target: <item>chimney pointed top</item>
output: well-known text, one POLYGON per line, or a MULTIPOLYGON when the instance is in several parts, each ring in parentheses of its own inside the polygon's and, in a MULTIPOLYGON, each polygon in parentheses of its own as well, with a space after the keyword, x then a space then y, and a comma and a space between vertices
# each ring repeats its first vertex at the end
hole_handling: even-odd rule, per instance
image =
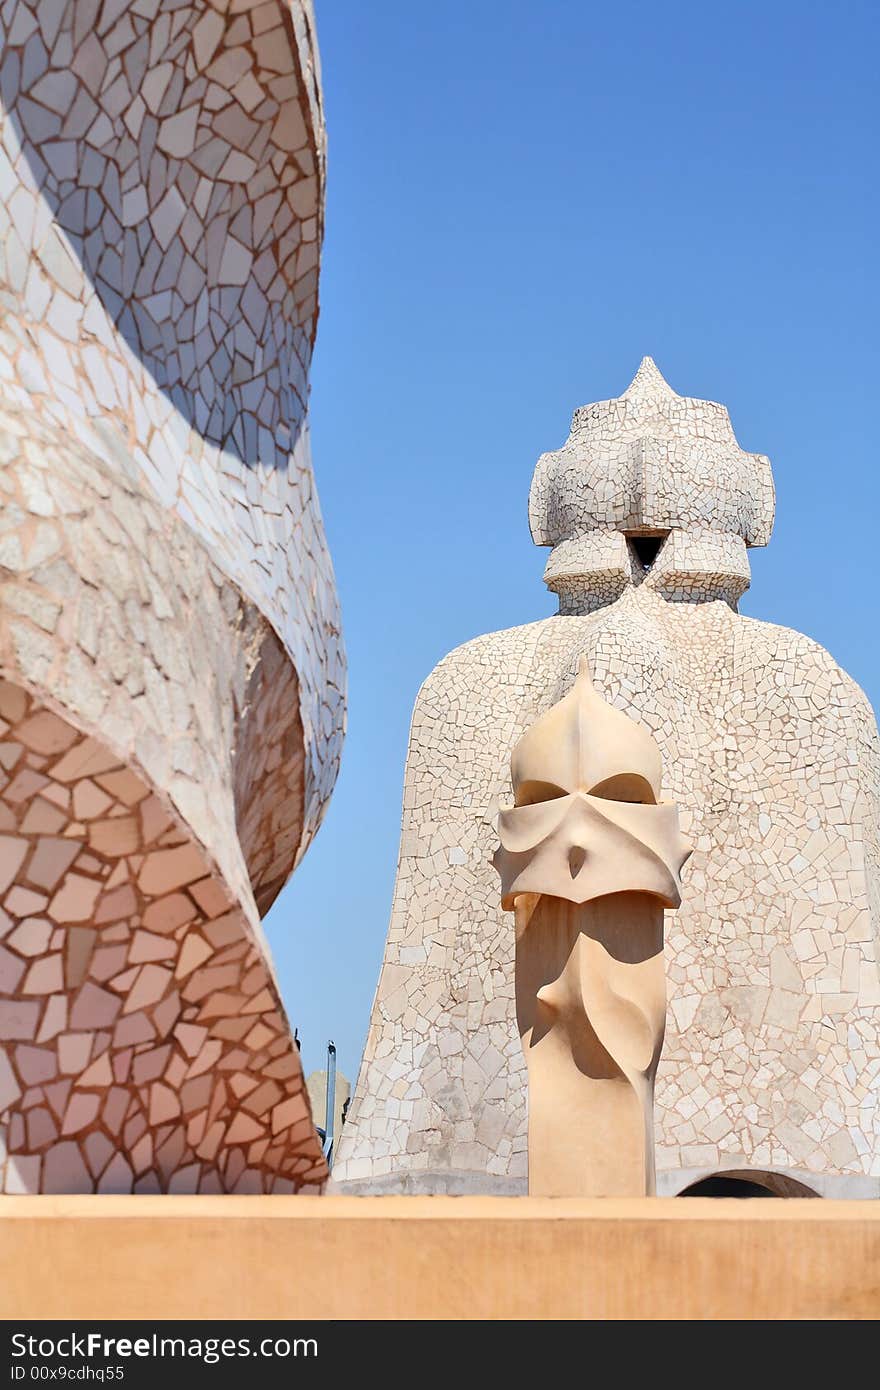
MULTIPOLYGON (((556 546, 582 541, 593 531, 660 536, 673 529, 715 531, 740 537, 747 546, 766 546, 773 524, 774 494, 769 459, 741 449, 724 405, 678 394, 669 385, 650 356, 645 355, 627 389, 619 396, 582 406, 574 411, 568 438, 562 448, 540 455, 532 482, 529 507, 531 532, 536 544, 556 546)), ((552 564, 564 563, 560 553, 552 564)), ((575 562, 570 554, 564 564, 575 562)))
POLYGON ((652 357, 644 356, 633 379, 623 395, 628 398, 655 398, 659 396, 673 397, 677 394, 670 387, 656 365, 652 357))

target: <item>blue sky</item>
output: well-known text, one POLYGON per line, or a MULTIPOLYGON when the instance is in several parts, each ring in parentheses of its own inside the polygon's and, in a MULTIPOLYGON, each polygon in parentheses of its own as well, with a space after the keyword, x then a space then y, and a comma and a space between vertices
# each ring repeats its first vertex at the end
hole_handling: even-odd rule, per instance
POLYGON ((652 354, 675 391, 726 403, 742 447, 771 455, 778 492, 776 532, 767 551, 752 551, 753 584, 741 611, 801 630, 825 645, 879 705, 880 673, 877 609, 880 494, 874 421, 878 374, 878 6, 857 1, 838 6, 781 0, 729 4, 488 0, 430 6, 406 0, 316 0, 329 140, 327 224, 312 402, 314 466, 341 596, 350 669, 349 728, 341 775, 324 827, 266 922, 287 1007, 302 1036, 306 1069, 322 1065, 327 1037, 336 1039, 341 1068, 354 1080, 383 951, 396 863, 402 781, 410 712, 419 684, 445 652, 480 633, 548 616, 556 606, 540 580, 546 554, 530 542, 525 508, 536 455, 563 443, 574 407, 623 392, 644 353, 652 354))

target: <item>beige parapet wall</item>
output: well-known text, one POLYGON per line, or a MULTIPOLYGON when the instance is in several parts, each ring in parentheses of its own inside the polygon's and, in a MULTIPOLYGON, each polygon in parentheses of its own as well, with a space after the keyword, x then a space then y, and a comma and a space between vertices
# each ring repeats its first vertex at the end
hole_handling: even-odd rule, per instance
POLYGON ((868 1319, 880 1316, 880 1203, 851 1201, 692 1199, 603 1199, 260 1197, 52 1197, 6 1198, 0 1202, 0 1264, 13 1274, 0 1288, 0 1317, 7 1319, 103 1318, 308 1319, 868 1319))

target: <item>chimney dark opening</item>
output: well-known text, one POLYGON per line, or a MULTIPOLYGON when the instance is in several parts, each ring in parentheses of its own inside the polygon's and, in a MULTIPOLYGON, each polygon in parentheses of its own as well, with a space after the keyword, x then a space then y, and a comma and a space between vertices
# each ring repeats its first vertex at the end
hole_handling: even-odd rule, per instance
POLYGON ((645 571, 649 571, 654 563, 666 537, 662 536, 640 535, 642 536, 631 536, 629 539, 637 559, 645 571))

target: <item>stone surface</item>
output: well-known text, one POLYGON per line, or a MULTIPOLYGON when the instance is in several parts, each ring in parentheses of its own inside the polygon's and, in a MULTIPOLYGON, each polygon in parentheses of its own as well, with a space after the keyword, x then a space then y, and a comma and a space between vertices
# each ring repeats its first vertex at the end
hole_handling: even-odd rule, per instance
MULTIPOLYGON (((574 546, 574 559, 550 581, 560 594, 560 615, 467 643, 441 661, 416 700, 406 769, 400 861, 385 955, 362 1066, 333 1175, 356 1190, 523 1192, 528 1168, 525 1071, 515 1021, 513 931, 501 910, 492 860, 511 749, 524 731, 570 689, 584 653, 602 696, 650 730, 664 759, 663 797, 676 802, 693 854, 683 872, 682 908, 665 923, 669 1010, 655 1097, 658 1191, 676 1192, 697 1176, 734 1169, 789 1174, 824 1195, 876 1195, 880 1189, 880 1045, 877 944, 880 921, 880 759, 876 721, 863 693, 820 646, 796 632, 737 615, 735 603, 744 586, 745 541, 766 541, 772 510, 770 477, 758 455, 737 461, 722 408, 677 398, 648 363, 620 402, 594 408, 622 438, 571 449, 558 487, 542 463, 537 528, 540 543, 574 546), (731 480, 718 493, 716 530, 706 531, 707 512, 622 508, 619 515, 596 509, 610 457, 628 458, 631 420, 637 437, 677 430, 675 448, 707 497, 722 463, 725 477, 754 476, 753 502, 731 480), (652 563, 642 563, 629 521, 671 528, 652 563)), ((677 481, 661 473, 655 485, 680 498, 677 481)))
POLYGON ((325 1173, 295 1048, 281 1009, 260 921, 317 829, 337 772, 344 718, 344 664, 336 596, 311 469, 306 411, 323 218, 324 136, 313 14, 307 0, 220 5, 209 1, 11 0, 0 6, 0 470, 0 888, 7 925, 0 960, 0 1032, 19 1097, 0 1119, 9 1154, 0 1184, 11 1190, 212 1190, 291 1187, 325 1173))

